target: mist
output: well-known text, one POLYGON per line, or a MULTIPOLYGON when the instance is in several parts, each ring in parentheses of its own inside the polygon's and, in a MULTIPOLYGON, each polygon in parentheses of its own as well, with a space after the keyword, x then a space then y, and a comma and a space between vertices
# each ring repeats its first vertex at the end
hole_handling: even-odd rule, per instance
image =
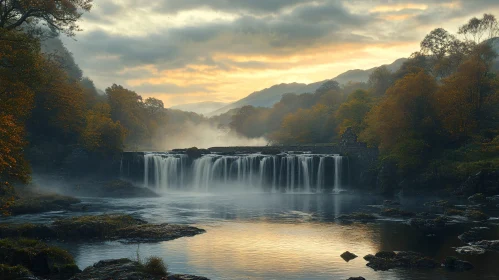
POLYGON ((220 129, 212 125, 205 123, 199 123, 197 124, 189 121, 183 123, 176 128, 161 135, 154 141, 153 146, 163 150, 169 150, 179 148, 188 148, 192 147, 205 148, 220 146, 264 146, 268 144, 268 140, 264 137, 254 138, 249 138, 228 130, 220 129))

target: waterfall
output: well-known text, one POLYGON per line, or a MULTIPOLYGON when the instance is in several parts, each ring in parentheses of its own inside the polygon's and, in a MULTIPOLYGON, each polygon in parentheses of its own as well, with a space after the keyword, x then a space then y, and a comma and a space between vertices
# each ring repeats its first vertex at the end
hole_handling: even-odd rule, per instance
POLYGON ((343 157, 338 155, 334 155, 334 187, 333 191, 336 193, 340 191, 341 185, 342 162, 343 157))
MULTIPOLYGON (((263 155, 258 153, 254 154, 223 155, 209 154, 193 160, 184 154, 166 153, 144 153, 143 158, 143 186, 162 191, 175 190, 192 190, 206 192, 239 188, 239 190, 268 191, 273 193, 280 192, 292 193, 297 192, 315 193, 328 192, 338 192, 342 187, 342 174, 350 174, 342 168, 348 168, 348 163, 343 164, 343 157, 339 155, 297 154, 263 155)), ((120 171, 124 168, 127 162, 121 162, 120 171)))

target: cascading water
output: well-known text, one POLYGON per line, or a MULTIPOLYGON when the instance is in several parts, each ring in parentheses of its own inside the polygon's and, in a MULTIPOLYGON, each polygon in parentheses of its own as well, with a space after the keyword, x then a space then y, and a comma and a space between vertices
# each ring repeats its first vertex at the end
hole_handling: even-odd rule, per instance
MULTIPOLYGON (((143 185, 160 191, 179 190, 191 190, 207 192, 221 188, 225 190, 230 189, 292 193, 297 192, 315 193, 326 192, 339 192, 347 176, 342 176, 344 165, 348 168, 348 164, 343 164, 343 157, 339 155, 295 154, 264 155, 258 154, 223 155, 209 154, 193 160, 184 154, 164 153, 145 153, 143 157, 143 185)), ((122 162, 120 172, 124 170, 122 162)))

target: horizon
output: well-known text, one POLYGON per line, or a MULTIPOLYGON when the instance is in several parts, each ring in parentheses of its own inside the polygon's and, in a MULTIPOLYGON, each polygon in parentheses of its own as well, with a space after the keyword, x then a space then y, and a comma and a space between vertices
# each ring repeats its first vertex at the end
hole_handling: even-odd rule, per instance
POLYGON ((103 90, 114 83, 122 85, 135 91, 144 97, 154 97, 162 100, 166 107, 207 101, 230 103, 245 97, 250 94, 277 84, 294 82, 307 84, 330 79, 349 70, 359 69, 363 70, 391 63, 397 59, 407 57, 419 49, 419 43, 426 34, 435 28, 442 27, 452 33, 456 32, 459 24, 474 16, 480 17, 484 12, 499 13, 499 4, 488 1, 426 1, 372 1, 368 3, 361 1, 276 1, 269 3, 265 1, 214 1, 210 3, 194 1, 152 3, 126 0, 122 1, 102 1, 95 3, 91 12, 83 15, 81 25, 83 31, 78 33, 75 40, 61 37, 86 75, 92 79, 98 88, 103 90))

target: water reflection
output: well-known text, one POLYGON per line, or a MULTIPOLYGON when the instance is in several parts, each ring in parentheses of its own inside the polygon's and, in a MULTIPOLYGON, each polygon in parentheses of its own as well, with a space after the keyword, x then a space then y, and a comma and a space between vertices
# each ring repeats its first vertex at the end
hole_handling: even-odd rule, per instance
MULTIPOLYGON (((433 237, 414 230, 402 223, 390 221, 365 224, 356 223, 350 224, 335 223, 334 218, 341 214, 359 211, 376 211, 367 205, 380 204, 384 199, 372 196, 296 194, 292 195, 274 194, 209 195, 171 194, 166 197, 150 199, 101 199, 84 200, 93 204, 93 214, 113 212, 124 212, 139 216, 151 222, 189 223, 206 229, 207 233, 193 237, 155 244, 127 245, 114 242, 79 244, 60 244, 74 254, 79 266, 83 268, 103 259, 128 257, 136 258, 137 249, 142 258, 152 255, 163 257, 172 272, 202 275, 214 279, 346 279, 352 276, 362 276, 368 279, 495 279, 499 276, 499 267, 493 263, 499 256, 497 252, 475 257, 460 257, 475 263, 475 270, 463 273, 451 273, 441 269, 426 271, 393 270, 386 272, 376 272, 366 266, 363 256, 382 250, 409 250, 418 251, 439 260, 455 253, 453 247, 463 245, 456 237, 467 229, 464 225, 455 225, 433 237), (347 250, 360 256, 348 263, 341 259, 340 254, 347 250)), ((497 226, 491 228, 489 239, 498 238, 499 230, 497 226)), ((36 220, 37 214, 14 218, 20 220, 36 220)), ((422 202, 405 200, 404 204, 419 207, 422 202)), ((57 213, 57 217, 70 213, 57 213)), ((44 214, 45 220, 50 218, 44 214)))

